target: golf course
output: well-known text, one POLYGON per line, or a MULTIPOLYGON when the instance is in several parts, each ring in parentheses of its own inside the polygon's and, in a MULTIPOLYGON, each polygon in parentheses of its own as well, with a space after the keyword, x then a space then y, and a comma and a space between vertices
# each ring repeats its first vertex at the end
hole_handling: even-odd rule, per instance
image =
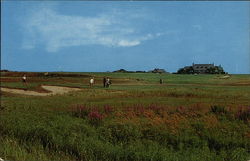
POLYGON ((101 73, 75 72, 51 72, 47 73, 37 72, 1 72, 1 95, 0 118, 0 158, 7 161, 48 161, 52 160, 63 161, 152 161, 244 161, 250 160, 250 75, 237 74, 227 75, 205 74, 169 74, 147 73, 117 73, 105 72, 101 73), (103 77, 109 77, 112 83, 108 88, 103 86, 103 77), (94 78, 95 82, 92 88, 88 85, 90 78, 94 78), (27 77, 26 85, 21 81, 24 73, 27 77), (164 80, 160 85, 159 79, 164 80))

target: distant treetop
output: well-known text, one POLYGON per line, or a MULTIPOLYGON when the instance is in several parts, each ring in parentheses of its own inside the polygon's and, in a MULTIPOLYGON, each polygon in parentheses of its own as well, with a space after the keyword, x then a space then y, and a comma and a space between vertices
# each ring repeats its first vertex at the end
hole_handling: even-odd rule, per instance
POLYGON ((167 72, 163 69, 156 68, 153 70, 151 70, 147 72, 145 71, 138 71, 140 70, 134 71, 128 71, 124 69, 120 69, 112 72, 125 73, 169 73, 167 72))
POLYGON ((155 73, 168 73, 163 69, 156 68, 153 70, 152 70, 148 72, 155 73))

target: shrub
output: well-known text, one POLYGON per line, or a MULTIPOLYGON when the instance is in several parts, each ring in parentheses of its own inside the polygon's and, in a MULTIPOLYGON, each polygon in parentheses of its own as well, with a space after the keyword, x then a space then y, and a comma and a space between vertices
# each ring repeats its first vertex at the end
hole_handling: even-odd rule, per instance
POLYGON ((227 114, 228 112, 225 107, 221 106, 218 106, 214 105, 216 106, 211 106, 210 111, 211 112, 215 114, 219 114, 219 115, 223 114, 227 114))
POLYGON ((178 106, 180 107, 177 107, 176 112, 180 113, 181 114, 185 114, 187 111, 188 110, 184 107, 182 106, 178 106))
POLYGON ((106 114, 111 114, 113 112, 113 108, 109 105, 104 105, 103 107, 105 115, 106 114))
POLYGON ((138 105, 140 104, 136 105, 133 107, 134 111, 137 116, 142 116, 143 115, 145 111, 145 107, 142 105, 138 105))
POLYGON ((157 114, 160 115, 163 110, 163 108, 161 106, 152 104, 151 105, 150 104, 148 108, 153 111, 157 114))
POLYGON ((246 121, 250 120, 250 107, 248 107, 245 109, 241 107, 237 112, 235 115, 236 118, 240 120, 246 121))

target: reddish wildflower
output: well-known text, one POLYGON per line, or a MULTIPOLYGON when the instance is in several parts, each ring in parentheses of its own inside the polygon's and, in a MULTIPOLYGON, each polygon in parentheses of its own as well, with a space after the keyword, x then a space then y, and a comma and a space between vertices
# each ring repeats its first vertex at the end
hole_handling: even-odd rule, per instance
POLYGON ((91 111, 88 115, 88 118, 91 120, 97 121, 101 121, 103 119, 103 115, 101 113, 100 114, 98 110, 93 110, 95 111, 91 111))
POLYGON ((162 107, 161 107, 157 105, 151 104, 148 108, 153 111, 157 114, 160 114, 162 110, 162 107))
POLYGON ((93 109, 93 111, 92 111, 88 114, 88 118, 90 122, 90 124, 95 125, 93 126, 97 126, 101 124, 104 117, 97 109, 93 109))
POLYGON ((147 118, 151 118, 155 117, 155 114, 152 110, 148 109, 146 110, 145 110, 143 115, 145 115, 143 116, 147 118))
POLYGON ((71 107, 72 113, 72 115, 78 117, 83 118, 81 117, 87 116, 88 112, 88 108, 84 105, 74 105, 71 107))
POLYGON ((173 134, 177 134, 182 124, 183 123, 187 122, 187 120, 182 114, 174 113, 176 114, 172 114, 167 117, 163 118, 164 122, 166 126, 173 134))
POLYGON ((235 115, 236 118, 240 120, 246 121, 250 120, 250 105, 249 107, 243 108, 244 107, 239 107, 237 113, 235 115))
POLYGON ((145 111, 145 108, 141 105, 135 105, 134 108, 134 110, 137 116, 143 115, 145 111))
POLYGON ((177 107, 176 111, 179 113, 184 114, 188 111, 187 110, 185 107, 181 106, 179 107, 177 107))
POLYGON ((103 106, 105 114, 109 114, 113 112, 113 108, 109 105, 104 105, 104 108, 103 106))

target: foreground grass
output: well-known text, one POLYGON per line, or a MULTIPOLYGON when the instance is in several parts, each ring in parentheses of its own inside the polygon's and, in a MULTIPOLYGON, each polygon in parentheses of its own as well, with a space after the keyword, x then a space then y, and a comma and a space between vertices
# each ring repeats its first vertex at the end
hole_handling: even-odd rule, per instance
MULTIPOLYGON (((245 161, 250 159, 250 124, 249 120, 250 110, 250 86, 235 85, 249 79, 245 76, 233 76, 231 80, 217 80, 216 76, 208 75, 200 76, 166 75, 167 83, 162 85, 157 84, 158 78, 145 74, 131 74, 123 75, 119 73, 110 75, 115 83, 108 89, 102 89, 101 84, 102 76, 111 73, 84 73, 91 75, 95 75, 99 81, 93 89, 83 86, 85 80, 81 78, 67 78, 59 79, 53 78, 49 81, 38 80, 31 83, 47 83, 71 86, 81 86, 84 90, 64 95, 41 97, 24 96, 2 93, 1 98, 0 121, 0 157, 9 160, 118 160, 122 161, 137 160, 196 161, 228 161, 245 161)), ((16 84, 20 82, 5 82, 5 86, 10 86, 10 83, 16 84)))

